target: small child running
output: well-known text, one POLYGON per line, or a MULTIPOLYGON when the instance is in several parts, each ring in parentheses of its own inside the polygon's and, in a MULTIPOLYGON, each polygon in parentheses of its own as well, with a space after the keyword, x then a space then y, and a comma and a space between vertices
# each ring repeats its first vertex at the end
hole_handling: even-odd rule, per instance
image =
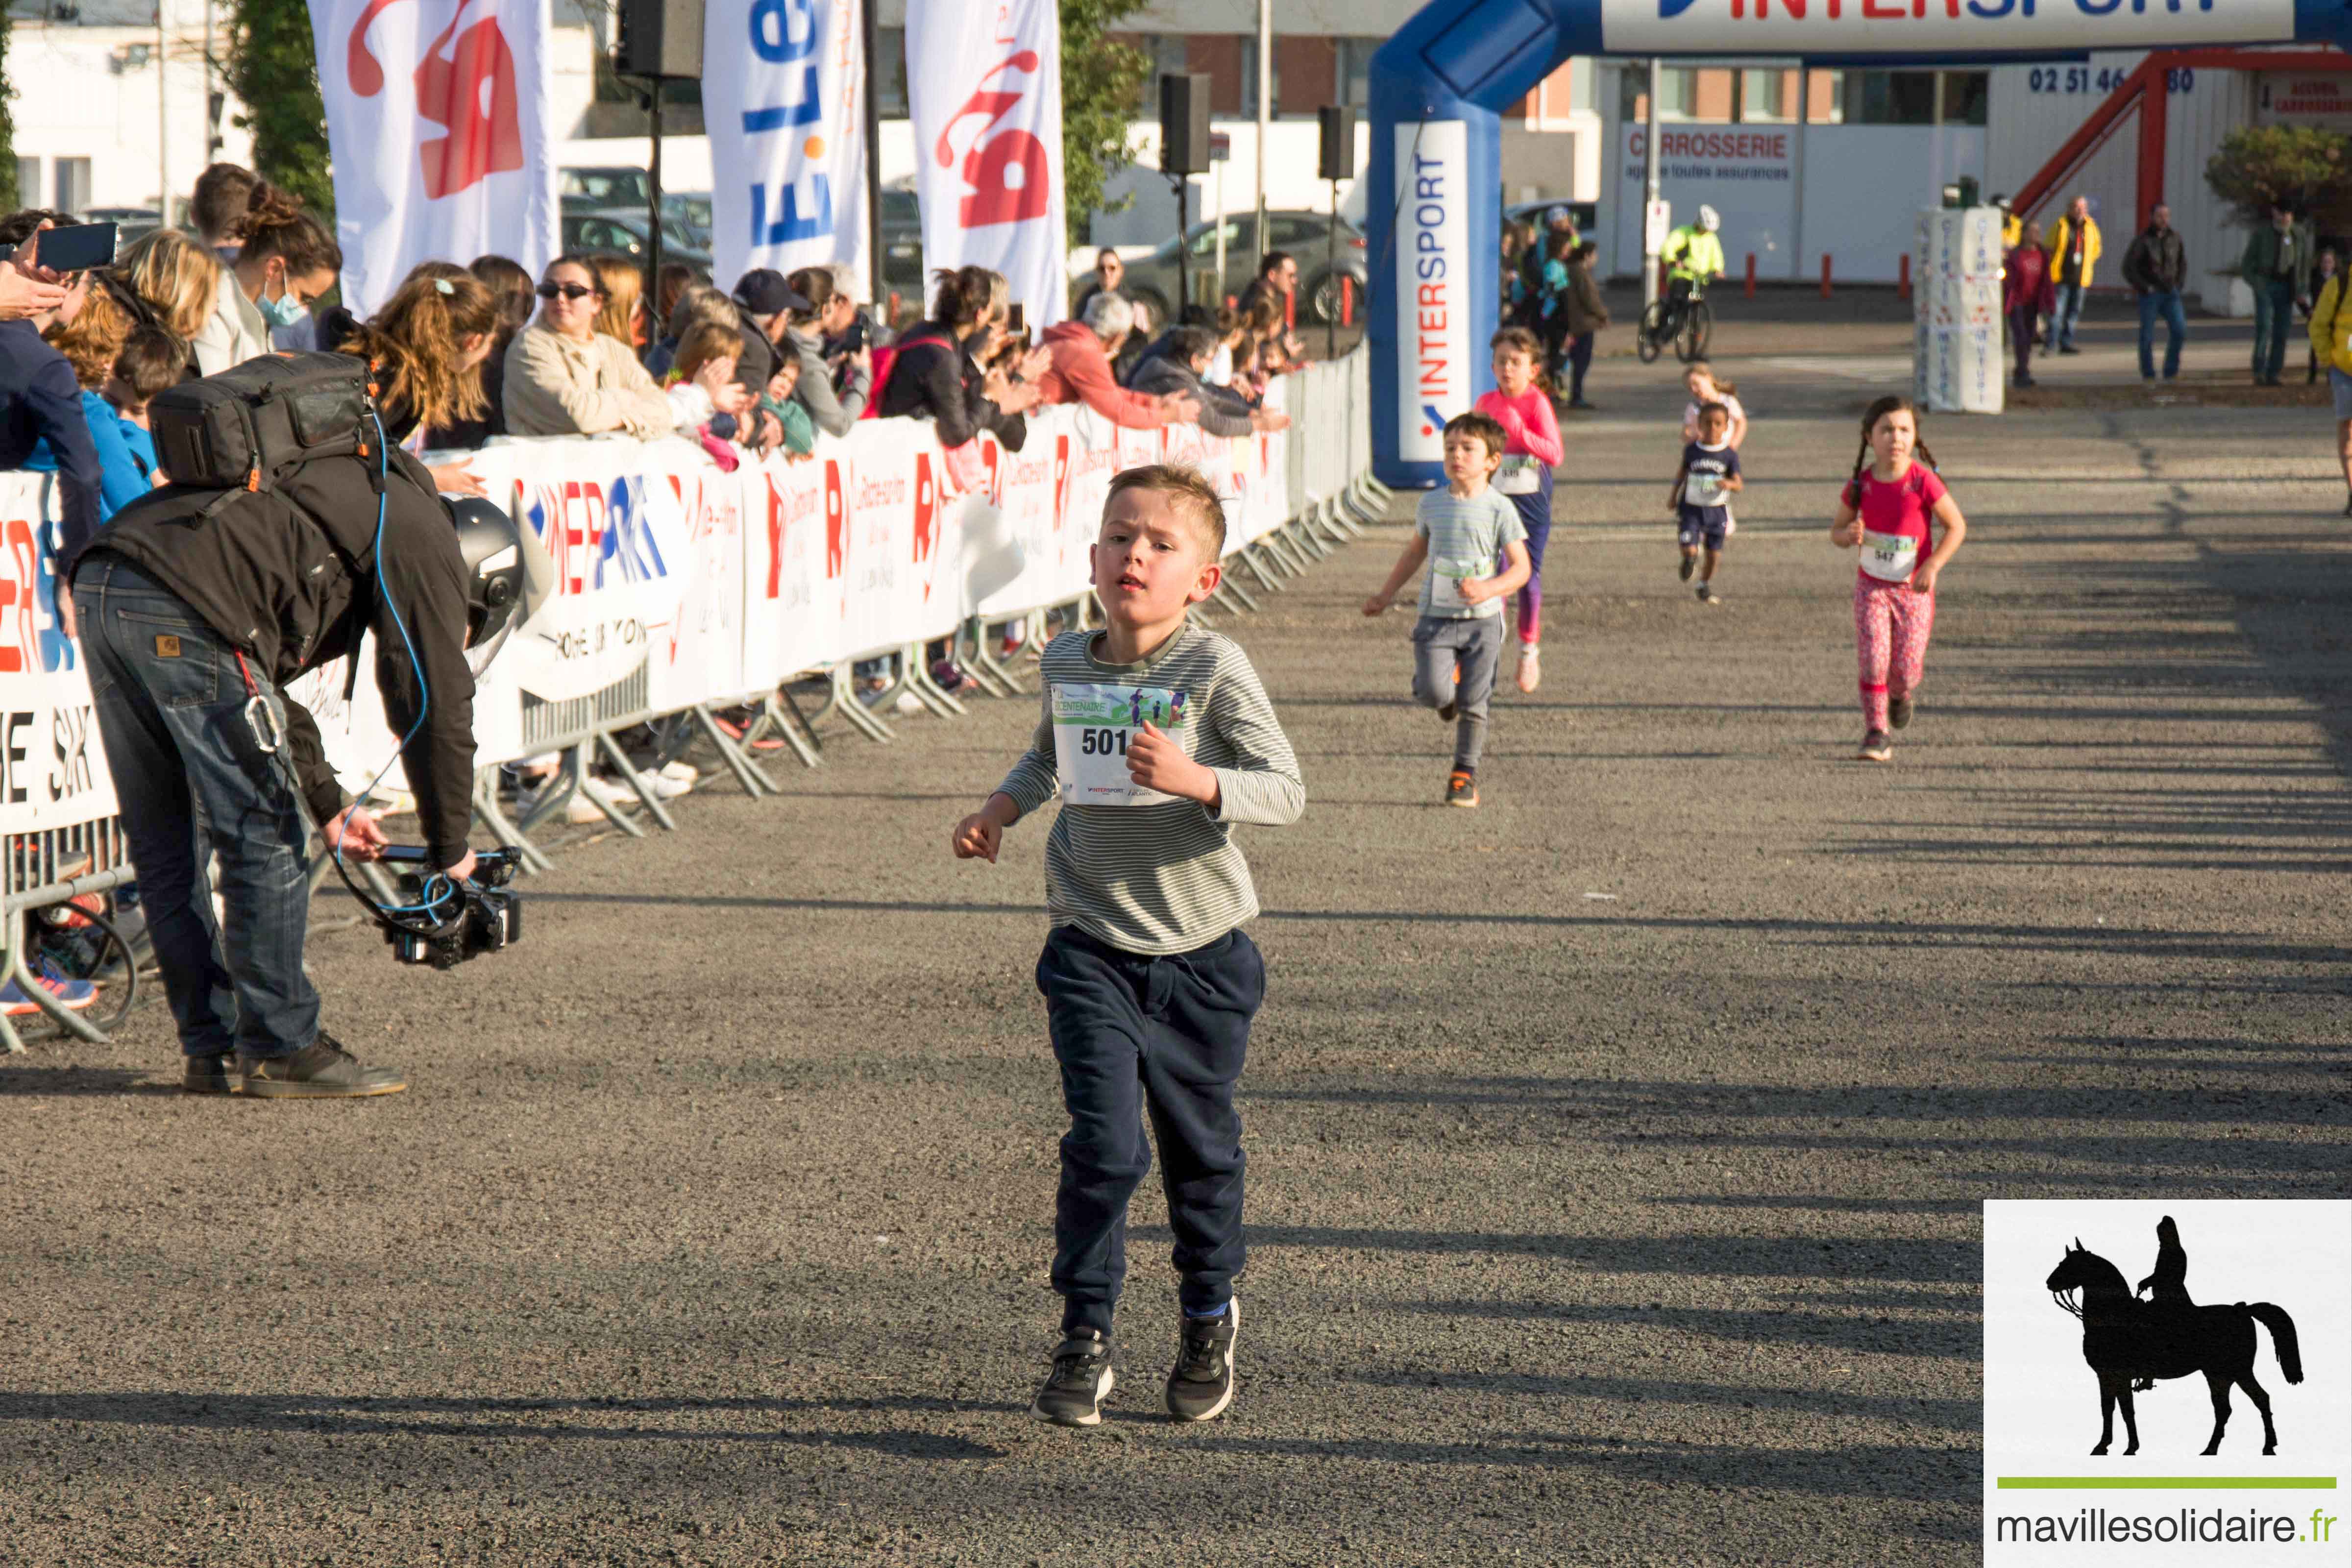
POLYGON ((1738 453, 1728 445, 1729 411, 1720 403, 1710 402, 1702 409, 1697 423, 1697 439, 1685 447, 1677 477, 1668 497, 1667 510, 1679 517, 1678 540, 1681 550, 1680 578, 1688 582, 1704 549, 1704 569, 1700 570, 1696 596, 1705 604, 1720 603, 1711 585, 1718 569, 1729 521, 1728 496, 1744 489, 1738 453))
POLYGON ((1127 1205, 1152 1160, 1142 1128, 1148 1113, 1162 1165, 1181 1304, 1179 1355, 1163 1396, 1176 1420, 1206 1421, 1224 1412, 1234 1396, 1238 1310, 1231 1286, 1244 1264, 1242 1131, 1234 1094, 1266 980, 1262 954, 1240 927, 1259 910, 1233 824, 1287 825, 1301 816, 1306 795, 1295 753, 1247 658, 1232 639, 1188 623, 1187 610, 1216 591, 1226 525, 1218 493, 1192 468, 1151 465, 1113 478, 1091 563, 1108 628, 1064 632, 1042 654, 1043 714, 1031 745, 989 799, 953 830, 954 855, 996 861, 1003 829, 1060 796, 1045 858, 1051 930, 1036 969, 1071 1128, 1061 1141, 1051 1285, 1064 1299, 1062 1338, 1030 1413, 1059 1426, 1096 1426, 1113 1384, 1111 1328, 1124 1278, 1127 1205))
POLYGON ((1456 728, 1455 756, 1444 799, 1448 806, 1475 807, 1480 803, 1476 784, 1503 627, 1501 599, 1528 580, 1532 567, 1518 510, 1489 487, 1507 445, 1504 428, 1493 416, 1474 410, 1448 421, 1444 432, 1444 462, 1449 488, 1422 497, 1414 532, 1383 586, 1362 606, 1365 616, 1380 616, 1425 559, 1430 566, 1412 637, 1415 652, 1414 697, 1456 728), (1505 566, 1498 575, 1485 575, 1499 560, 1505 566))
MULTIPOLYGON (((1503 329, 1490 342, 1497 388, 1482 395, 1473 407, 1496 420, 1505 433, 1504 457, 1493 486, 1516 506, 1526 538, 1528 574, 1514 595, 1520 652, 1515 678, 1519 691, 1532 694, 1540 683, 1541 572, 1552 516, 1555 469, 1565 454, 1549 379, 1538 368, 1545 350, 1531 331, 1517 327, 1503 329)), ((1498 555, 1496 569, 1506 566, 1498 555)))
POLYGON ((1889 395, 1870 405, 1862 420, 1862 441, 1853 475, 1843 490, 1830 538, 1840 548, 1862 547, 1854 605, 1861 697, 1867 729, 1857 755, 1863 760, 1883 763, 1891 760, 1890 729, 1904 729, 1911 720, 1934 616, 1936 589, 1941 572, 1964 541, 1968 527, 1958 506, 1932 468, 1933 458, 1918 430, 1917 409, 1908 398, 1889 395), (1941 536, 1930 549, 1930 520, 1941 525, 1941 536))

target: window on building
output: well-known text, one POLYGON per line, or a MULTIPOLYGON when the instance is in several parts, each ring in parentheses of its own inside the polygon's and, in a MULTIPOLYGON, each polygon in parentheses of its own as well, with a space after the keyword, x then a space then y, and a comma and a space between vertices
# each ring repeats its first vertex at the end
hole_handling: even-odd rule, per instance
POLYGON ((1844 118, 1843 86, 1844 73, 1838 71, 1810 71, 1804 72, 1808 84, 1805 117, 1810 123, 1841 123, 1844 118))
POLYGON ((1692 68, 1668 68, 1659 71, 1660 95, 1658 116, 1661 120, 1690 120, 1698 113, 1699 71, 1692 68))
MULTIPOLYGON (((1258 103, 1259 59, 1257 39, 1254 34, 1242 37, 1240 47, 1240 76, 1242 113, 1246 117, 1255 118, 1258 103)), ((1278 105, 1280 99, 1279 51, 1277 50, 1273 72, 1268 83, 1269 104, 1278 105)))
POLYGON ((1843 78, 1843 121, 1852 124, 1932 125, 1937 122, 1937 73, 1927 71, 1848 71, 1843 78))
POLYGON ((902 26, 877 27, 872 75, 874 97, 877 116, 887 119, 908 118, 910 112, 906 88, 905 63, 905 30, 902 26))
POLYGON ((42 160, 37 157, 16 157, 16 163, 18 198, 21 205, 33 205, 37 203, 42 183, 42 160))
POLYGON ((56 210, 68 214, 79 213, 89 205, 92 194, 91 160, 87 157, 61 157, 54 160, 54 200, 51 205, 56 210))
POLYGON ((1791 74, 1777 68, 1742 70, 1739 74, 1736 119, 1744 121, 1781 121, 1794 119, 1793 93, 1790 88, 1791 74))
POLYGON ((1337 103, 1363 110, 1369 108, 1369 68, 1372 56, 1386 40, 1379 36, 1338 38, 1337 82, 1337 103))
POLYGON ((1987 122, 1990 91, 1990 73, 1983 71, 1948 71, 1941 73, 1941 101, 1938 111, 1939 123, 1984 127, 1987 122))

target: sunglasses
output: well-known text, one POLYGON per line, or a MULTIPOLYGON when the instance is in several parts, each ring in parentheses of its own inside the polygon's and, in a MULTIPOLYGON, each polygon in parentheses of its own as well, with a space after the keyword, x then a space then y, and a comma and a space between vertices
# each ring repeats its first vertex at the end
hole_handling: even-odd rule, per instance
POLYGON ((601 292, 593 287, 573 283, 568 284, 545 282, 537 286, 535 292, 539 298, 551 300, 561 298, 574 301, 601 292))

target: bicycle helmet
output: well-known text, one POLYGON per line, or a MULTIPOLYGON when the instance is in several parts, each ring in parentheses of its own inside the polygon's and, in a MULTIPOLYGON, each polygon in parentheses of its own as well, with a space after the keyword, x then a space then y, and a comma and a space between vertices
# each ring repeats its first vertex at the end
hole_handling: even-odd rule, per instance
POLYGON ((1704 205, 1699 207, 1697 214, 1697 221, 1700 227, 1709 233, 1717 232, 1720 226, 1720 216, 1712 206, 1704 205))

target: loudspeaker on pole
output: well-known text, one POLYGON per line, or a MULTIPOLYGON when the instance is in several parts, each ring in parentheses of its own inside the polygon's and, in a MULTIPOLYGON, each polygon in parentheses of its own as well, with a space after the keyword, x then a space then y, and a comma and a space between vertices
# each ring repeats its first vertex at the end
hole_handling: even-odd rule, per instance
POLYGON ((1318 178, 1325 180, 1349 180, 1356 175, 1355 137, 1357 112, 1353 107, 1327 106, 1318 110, 1320 131, 1320 154, 1318 178))
POLYGON ((614 69, 619 76, 644 79, 699 79, 703 74, 704 28, 704 0, 619 0, 614 69))
POLYGON ((1210 77, 1204 73, 1165 73, 1160 77, 1160 125, 1162 140, 1160 170, 1172 175, 1209 173, 1213 166, 1211 157, 1210 77))

